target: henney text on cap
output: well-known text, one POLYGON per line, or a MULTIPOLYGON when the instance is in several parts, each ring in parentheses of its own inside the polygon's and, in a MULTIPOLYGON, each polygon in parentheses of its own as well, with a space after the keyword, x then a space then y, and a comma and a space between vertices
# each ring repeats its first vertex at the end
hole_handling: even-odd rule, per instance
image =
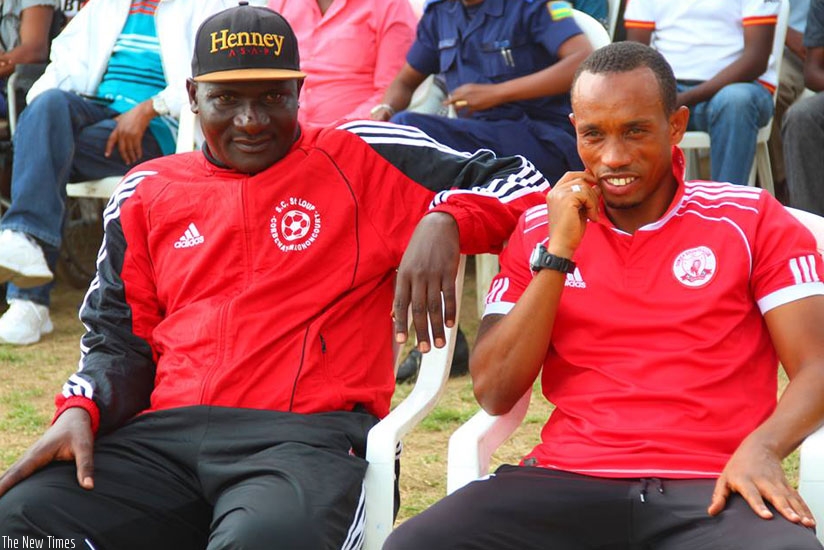
POLYGON ((250 32, 230 32, 227 28, 211 33, 211 46, 210 53, 237 47, 263 47, 272 48, 274 56, 279 56, 285 39, 283 35, 270 33, 250 32))

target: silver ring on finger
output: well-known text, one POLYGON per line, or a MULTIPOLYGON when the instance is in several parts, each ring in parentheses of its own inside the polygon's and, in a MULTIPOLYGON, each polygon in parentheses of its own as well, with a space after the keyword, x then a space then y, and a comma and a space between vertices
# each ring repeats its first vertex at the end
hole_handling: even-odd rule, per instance
POLYGON ((575 184, 571 186, 571 191, 574 192, 580 192, 582 189, 580 185, 576 184, 575 184))

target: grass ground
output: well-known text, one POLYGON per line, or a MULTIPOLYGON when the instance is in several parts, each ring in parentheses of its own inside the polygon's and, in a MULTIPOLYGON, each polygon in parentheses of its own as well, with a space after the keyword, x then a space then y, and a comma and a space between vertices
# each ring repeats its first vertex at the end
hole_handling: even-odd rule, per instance
MULTIPOLYGON (((52 316, 56 331, 35 346, 21 347, 0 346, 0 471, 5 470, 46 428, 53 412, 53 399, 66 379, 76 368, 79 338, 83 329, 77 318, 77 311, 84 293, 59 282, 53 294, 52 316)), ((402 521, 426 508, 446 494, 446 451, 449 435, 478 410, 468 375, 450 380, 443 398, 434 410, 405 440, 400 484, 402 499, 398 520, 402 521)), ((501 447, 493 458, 493 465, 517 461, 539 440, 539 432, 551 408, 535 389, 528 413, 521 427, 506 444, 501 447)), ((471 345, 474 341, 478 318, 474 298, 474 279, 469 267, 460 322, 471 345)), ((797 480, 798 459, 795 453, 785 463, 785 468, 793 481, 797 480)), ((398 385, 395 404, 412 390, 412 384, 398 385)))

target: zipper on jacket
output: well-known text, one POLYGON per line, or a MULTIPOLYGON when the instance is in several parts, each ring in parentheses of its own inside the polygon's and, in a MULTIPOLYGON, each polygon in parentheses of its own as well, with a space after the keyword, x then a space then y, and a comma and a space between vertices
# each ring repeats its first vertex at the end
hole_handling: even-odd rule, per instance
POLYGON ((227 322, 230 306, 234 302, 234 298, 220 305, 220 311, 217 332, 217 340, 215 348, 215 357, 213 362, 208 368, 202 382, 199 403, 206 405, 211 405, 213 400, 212 389, 215 374, 224 364, 226 333, 227 322))

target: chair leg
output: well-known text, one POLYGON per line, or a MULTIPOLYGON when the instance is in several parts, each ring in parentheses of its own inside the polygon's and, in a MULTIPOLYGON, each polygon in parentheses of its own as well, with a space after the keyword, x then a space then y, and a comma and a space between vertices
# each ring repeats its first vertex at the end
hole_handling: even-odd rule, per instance
POLYGON ((479 317, 483 315, 485 307, 486 294, 489 289, 490 283, 499 270, 498 260, 498 256, 493 254, 474 255, 476 267, 476 283, 477 309, 479 317))
POLYGON ((758 179, 761 187, 775 197, 774 183, 772 174, 771 165, 767 143, 765 142, 757 143, 755 163, 757 167, 758 179))
POLYGON ((760 187, 775 197, 775 194, 768 148, 766 142, 758 142, 756 148, 756 155, 750 173, 748 184, 750 186, 755 186, 757 182, 760 187))
POLYGON ((691 148, 684 151, 685 155, 686 165, 685 176, 687 180, 692 180, 701 179, 700 170, 700 157, 698 149, 691 148))

